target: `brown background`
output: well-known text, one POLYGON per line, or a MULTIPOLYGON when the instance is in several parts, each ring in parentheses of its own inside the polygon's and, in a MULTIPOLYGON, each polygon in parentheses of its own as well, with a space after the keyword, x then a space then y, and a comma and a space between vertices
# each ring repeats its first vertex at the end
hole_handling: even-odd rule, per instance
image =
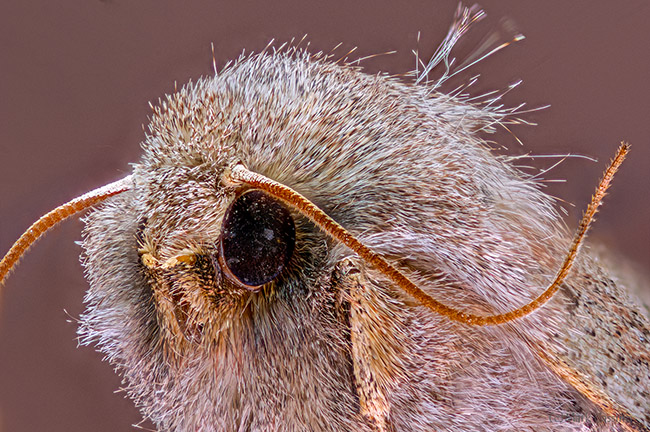
MULTIPOLYGON (((143 123, 147 123, 148 103, 173 90, 173 86, 212 72, 210 43, 214 41, 217 63, 220 67, 243 51, 260 51, 272 37, 282 42, 308 33, 313 49, 327 51, 342 41, 341 54, 358 45, 358 57, 397 49, 398 54, 364 62, 369 72, 403 73, 413 68, 417 30, 423 31, 419 50, 427 56, 446 34, 457 0, 398 2, 382 1, 272 2, 162 1, 56 1, 34 1, 5 3, 0 11, 0 249, 3 253, 32 221, 61 202, 129 173, 129 163, 138 160, 143 123)), ((526 145, 522 148, 506 133, 500 137, 511 153, 580 153, 600 159, 598 163, 571 158, 545 177, 569 181, 551 185, 548 191, 572 204, 566 224, 573 227, 620 139, 633 142, 633 151, 614 185, 592 235, 645 269, 650 268, 649 192, 650 138, 650 94, 649 73, 650 4, 645 1, 612 2, 491 0, 481 2, 490 17, 473 32, 478 40, 507 16, 528 38, 488 59, 473 70, 484 77, 475 91, 501 88, 520 78, 525 83, 505 99, 512 106, 525 99, 531 107, 552 104, 551 108, 526 116, 540 125, 513 129, 526 145)), ((46 237, 26 257, 3 289, 0 313, 0 431, 122 431, 139 421, 139 412, 118 392, 119 378, 91 347, 76 348, 74 318, 80 314, 86 286, 78 260, 81 223, 74 219, 46 237)), ((550 158, 531 161, 537 168, 552 165, 550 158)))

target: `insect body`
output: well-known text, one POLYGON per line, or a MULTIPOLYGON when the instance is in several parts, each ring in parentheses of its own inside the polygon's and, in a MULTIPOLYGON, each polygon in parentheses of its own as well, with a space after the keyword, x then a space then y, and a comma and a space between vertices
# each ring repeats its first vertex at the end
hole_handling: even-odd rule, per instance
POLYGON ((495 316, 531 302, 551 283, 570 243, 549 200, 529 178, 489 151, 479 134, 505 118, 504 113, 384 76, 368 76, 357 69, 299 52, 262 53, 242 60, 215 76, 187 86, 157 107, 144 144, 144 154, 130 176, 98 193, 106 200, 85 218, 83 259, 90 285, 80 329, 83 343, 95 343, 124 377, 129 395, 161 430, 465 431, 556 430, 649 430, 650 324, 641 309, 588 253, 579 255, 570 275, 563 280, 555 297, 533 313, 500 325, 474 326, 438 314, 402 290, 389 271, 383 271, 324 232, 314 216, 279 198, 283 191, 259 188, 250 172, 285 186, 305 197, 422 291, 451 308, 476 316, 495 316))

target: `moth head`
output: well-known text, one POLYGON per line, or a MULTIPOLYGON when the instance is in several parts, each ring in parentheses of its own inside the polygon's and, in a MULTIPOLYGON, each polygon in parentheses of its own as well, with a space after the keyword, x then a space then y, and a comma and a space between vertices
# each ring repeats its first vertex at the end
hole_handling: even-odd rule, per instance
MULTIPOLYGON (((353 70, 306 58, 261 55, 219 76, 187 87, 179 95, 163 100, 153 116, 142 162, 134 166, 133 175, 64 204, 37 221, 2 259, 0 274, 2 280, 30 245, 49 228, 69 216, 106 200, 106 204, 87 217, 85 261, 91 284, 87 302, 118 311, 111 319, 127 318, 134 303, 146 305, 138 313, 143 322, 151 323, 141 339, 154 338, 161 332, 172 349, 201 340, 215 341, 222 328, 237 324, 237 313, 273 300, 275 295, 308 296, 325 281, 323 267, 333 265, 325 242, 339 243, 420 303, 453 320, 476 325, 498 324, 526 315, 550 299, 566 276, 589 224, 611 178, 628 149, 624 146, 601 186, 559 274, 546 291, 531 303, 505 314, 477 316, 445 306, 417 286, 381 254, 375 252, 342 226, 351 220, 362 230, 369 213, 386 210, 380 217, 382 223, 403 210, 391 204, 408 205, 415 186, 428 187, 432 177, 407 175, 418 168, 437 178, 437 186, 478 188, 466 179, 445 178, 444 169, 473 169, 465 154, 440 155, 434 151, 448 144, 439 129, 459 127, 445 118, 447 108, 432 104, 431 110, 440 109, 440 121, 434 125, 417 110, 405 98, 425 98, 425 92, 410 87, 395 91, 392 81, 370 77, 353 70), (337 211, 352 199, 364 199, 365 192, 410 193, 382 204, 383 197, 370 196, 377 208, 357 206, 353 213, 337 211), (373 189, 355 191, 354 187, 364 186, 364 175, 373 175, 373 189), (268 69, 284 71, 281 80, 267 75, 268 69), (380 97, 382 109, 373 109, 380 97), (338 86, 334 102, 331 89, 338 86), (206 337, 206 327, 214 333, 206 337)), ((101 321, 107 314, 94 320, 107 328, 119 328, 120 323, 101 321)), ((473 121, 471 110, 462 113, 460 121, 473 121)), ((455 207, 451 193, 444 205, 455 207)))

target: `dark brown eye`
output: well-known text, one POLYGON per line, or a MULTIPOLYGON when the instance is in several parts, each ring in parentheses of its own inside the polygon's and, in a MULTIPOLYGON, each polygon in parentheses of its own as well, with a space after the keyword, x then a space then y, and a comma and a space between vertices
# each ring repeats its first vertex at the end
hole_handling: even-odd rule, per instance
POLYGON ((252 287, 257 287, 274 280, 286 266, 292 255, 295 243, 295 227, 293 219, 288 209, 274 198, 259 190, 252 190, 244 193, 235 200, 227 211, 223 222, 221 242, 221 261, 228 271, 243 284, 252 287))

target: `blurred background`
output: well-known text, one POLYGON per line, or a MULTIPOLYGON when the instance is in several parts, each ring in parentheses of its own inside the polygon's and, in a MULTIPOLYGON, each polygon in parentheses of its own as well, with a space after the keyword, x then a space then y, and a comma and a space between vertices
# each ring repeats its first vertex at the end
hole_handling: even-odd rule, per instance
MULTIPOLYGON (((307 34, 313 51, 327 52, 341 42, 340 56, 356 46, 353 58, 397 50, 396 54, 374 58, 361 63, 369 73, 403 74, 414 68, 413 48, 427 58, 445 36, 458 3, 454 0, 396 2, 392 1, 264 2, 239 1, 99 0, 32 1, 4 3, 0 19, 0 253, 4 253, 31 222, 62 202, 126 175, 141 153, 139 147, 150 110, 148 104, 191 79, 212 73, 211 42, 219 69, 242 52, 261 51, 273 37, 281 43, 307 34)), ((568 226, 574 228, 606 165, 622 139, 633 143, 632 152, 615 182, 590 237, 620 258, 621 262, 646 272, 650 267, 649 191, 650 141, 650 60, 647 47, 650 42, 650 2, 575 1, 485 0, 480 3, 488 15, 458 48, 457 57, 469 54, 484 37, 500 28, 506 19, 527 38, 488 58, 452 83, 459 84, 478 72, 482 77, 471 93, 502 89, 521 78, 524 83, 505 97, 511 107, 525 101, 528 107, 552 106, 524 117, 539 126, 515 126, 512 130, 524 146, 503 130, 496 138, 508 154, 583 154, 597 159, 570 158, 544 176, 567 181, 548 184, 548 192, 562 200, 568 226)), ((141 420, 138 412, 118 389, 121 380, 91 347, 77 348, 75 318, 83 311, 82 299, 87 286, 78 259, 81 224, 76 217, 48 235, 25 257, 2 291, 0 299, 0 431, 128 431, 141 420)), ((539 158, 525 161, 540 169, 553 165, 558 159, 539 158)))

